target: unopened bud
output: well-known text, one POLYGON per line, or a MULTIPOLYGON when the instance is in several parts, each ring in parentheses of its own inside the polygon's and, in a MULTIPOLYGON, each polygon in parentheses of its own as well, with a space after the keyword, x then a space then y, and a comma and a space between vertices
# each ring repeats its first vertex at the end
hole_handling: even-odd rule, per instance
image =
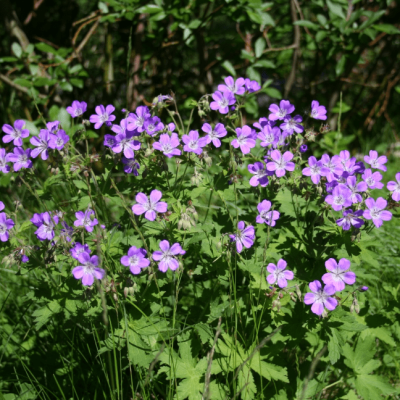
POLYGON ((302 294, 298 285, 295 286, 297 297, 298 295, 298 298, 301 302, 302 298, 302 294))

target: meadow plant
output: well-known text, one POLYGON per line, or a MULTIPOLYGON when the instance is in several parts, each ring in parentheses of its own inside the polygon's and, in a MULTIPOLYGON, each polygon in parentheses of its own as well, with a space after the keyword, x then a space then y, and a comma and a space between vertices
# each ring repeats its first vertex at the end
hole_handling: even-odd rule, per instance
POLYGON ((316 139, 328 132, 326 107, 314 99, 305 115, 299 115, 288 99, 269 105, 269 114, 252 123, 243 113, 247 101, 262 88, 256 81, 228 76, 215 92, 194 103, 189 120, 183 121, 174 95, 160 95, 148 106, 141 105, 133 112, 116 110, 113 105, 98 105, 87 121, 87 104, 79 98, 68 107, 63 121, 49 121, 36 136, 30 133, 22 119, 3 126, 3 146, 0 150, 0 173, 13 175, 12 185, 20 185, 34 201, 13 209, 9 197, 0 203, 0 235, 2 256, 22 275, 35 277, 48 285, 47 295, 34 291, 27 297, 41 299, 34 313, 37 331, 65 310, 65 318, 99 336, 98 355, 114 354, 105 361, 115 366, 106 372, 110 398, 116 398, 122 387, 128 387, 134 398, 240 398, 302 399, 321 394, 333 379, 326 371, 341 359, 341 370, 357 372, 356 380, 347 371, 331 398, 354 391, 368 399, 368 390, 387 395, 395 390, 386 380, 368 380, 376 365, 359 372, 350 343, 357 351, 368 342, 369 362, 375 354, 372 331, 360 311, 359 300, 364 304, 369 295, 364 280, 373 252, 364 250, 372 231, 391 219, 392 211, 400 199, 400 172, 384 188, 382 173, 386 172, 387 158, 372 150, 361 161, 344 149, 337 154, 313 154, 316 139), (322 359, 325 372, 314 376, 315 365, 322 359), (202 123, 196 125, 192 116, 196 110, 202 123), (43 167, 51 168, 52 174, 47 178, 43 167))

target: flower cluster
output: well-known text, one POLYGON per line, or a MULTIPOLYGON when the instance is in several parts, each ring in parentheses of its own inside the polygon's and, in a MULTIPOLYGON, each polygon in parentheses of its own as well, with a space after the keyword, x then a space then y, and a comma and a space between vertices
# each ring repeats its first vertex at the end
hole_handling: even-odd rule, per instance
POLYGON ((337 299, 331 296, 345 289, 345 285, 353 285, 356 280, 356 276, 354 272, 349 271, 350 267, 350 261, 344 258, 340 259, 338 263, 334 258, 330 258, 325 263, 326 268, 329 272, 322 275, 322 280, 325 284, 324 288, 318 279, 308 284, 312 293, 307 293, 304 297, 304 303, 308 305, 312 304, 311 311, 317 315, 322 315, 326 312, 325 308, 331 311, 335 309, 338 303, 337 299))
MULTIPOLYGON (((351 156, 349 151, 345 150, 331 157, 327 154, 324 154, 319 161, 313 156, 309 157, 308 162, 308 166, 302 170, 303 176, 310 176, 312 182, 316 185, 320 183, 322 176, 326 181, 325 187, 327 194, 324 201, 331 206, 334 211, 342 211, 343 216, 335 222, 345 230, 349 230, 352 226, 359 228, 366 223, 364 219, 371 220, 377 228, 392 218, 392 213, 384 209, 387 207, 387 202, 384 198, 380 197, 376 199, 370 197, 370 189, 383 189, 382 177, 381 173, 377 171, 373 172, 372 169, 386 170, 385 164, 387 160, 386 156, 379 156, 377 152, 372 150, 364 158, 365 163, 372 168, 367 168, 363 161, 357 162, 356 158, 351 156)), ((400 198, 397 194, 399 190, 395 182, 389 182, 387 188, 392 191, 392 197, 396 202, 396 198, 400 198)))

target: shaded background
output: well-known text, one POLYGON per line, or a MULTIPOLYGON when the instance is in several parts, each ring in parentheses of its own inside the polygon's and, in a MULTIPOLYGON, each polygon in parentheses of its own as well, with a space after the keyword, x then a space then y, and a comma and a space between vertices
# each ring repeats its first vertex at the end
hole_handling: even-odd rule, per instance
POLYGON ((264 84, 263 94, 247 106, 247 111, 256 117, 267 114, 268 105, 277 99, 286 98, 303 107, 298 113, 307 112, 311 100, 316 99, 329 108, 331 131, 344 131, 345 138, 333 132, 323 142, 326 148, 335 151, 349 146, 357 153, 372 147, 387 153, 395 151, 399 136, 398 106, 400 102, 399 36, 400 6, 399 1, 343 0, 278 0, 273 2, 225 0, 207 1, 159 1, 149 2, 131 0, 102 2, 87 0, 62 1, 58 0, 1 0, 0 11, 5 23, 0 25, 0 124, 9 123, 20 117, 39 123, 38 109, 46 116, 53 105, 66 106, 76 99, 88 101, 90 111, 98 104, 112 103, 118 108, 134 110, 136 106, 151 101, 157 94, 174 92, 179 103, 190 109, 191 100, 213 91, 225 75, 247 76, 264 84), (338 127, 340 93, 343 101, 341 123, 338 127))

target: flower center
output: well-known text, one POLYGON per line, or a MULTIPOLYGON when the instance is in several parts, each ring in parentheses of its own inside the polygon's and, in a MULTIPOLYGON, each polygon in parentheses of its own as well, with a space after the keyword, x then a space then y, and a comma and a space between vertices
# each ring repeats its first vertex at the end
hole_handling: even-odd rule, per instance
POLYGON ((1 224, 0 222, 0 235, 3 235, 7 230, 7 228, 5 224, 1 224))
POLYGON ((162 148, 163 148, 163 152, 167 154, 171 153, 173 149, 173 147, 169 144, 164 144, 162 148))
POLYGON ((238 137, 237 141, 240 145, 244 145, 246 142, 247 138, 244 136, 242 135, 238 137))
POLYGON ((310 168, 312 172, 313 175, 319 175, 320 173, 321 168, 318 166, 316 165, 310 168))
POLYGON ((62 146, 64 144, 63 139, 59 138, 57 138, 56 142, 57 146, 62 146))
POLYGON ((340 205, 344 203, 344 197, 341 195, 339 195, 334 198, 334 202, 336 205, 340 205))
POLYGON ((375 207, 371 210, 371 215, 373 219, 379 219, 380 217, 381 210, 380 210, 375 207))
POLYGON ((22 163, 26 162, 28 159, 27 155, 24 154, 19 157, 19 161, 22 163))
POLYGON ((137 256, 133 256, 129 258, 129 263, 132 265, 136 265, 138 263, 139 259, 137 256))
POLYGON ((370 177, 366 179, 366 184, 367 182, 368 186, 373 186, 375 184, 375 180, 371 177, 370 177))
POLYGON ((99 117, 100 121, 104 122, 108 121, 109 116, 108 113, 105 113, 103 114, 99 117))
POLYGON ((284 117, 286 116, 287 112, 287 111, 283 109, 279 109, 278 113, 277 114, 278 116, 283 118, 284 117))
POLYGON ((218 136, 217 132, 213 130, 208 136, 212 139, 218 138, 218 136))
POLYGON ((221 107, 227 107, 228 105, 228 100, 226 98, 222 98, 219 103, 221 107))
POLYGON ((149 124, 147 128, 147 130, 151 131, 155 130, 155 125, 153 124, 149 124))
POLYGON ((77 108, 75 111, 75 115, 76 117, 81 115, 83 112, 81 108, 77 108))
POLYGON ((198 145, 196 140, 191 140, 190 142, 189 140, 188 147, 191 149, 197 149, 198 145))

